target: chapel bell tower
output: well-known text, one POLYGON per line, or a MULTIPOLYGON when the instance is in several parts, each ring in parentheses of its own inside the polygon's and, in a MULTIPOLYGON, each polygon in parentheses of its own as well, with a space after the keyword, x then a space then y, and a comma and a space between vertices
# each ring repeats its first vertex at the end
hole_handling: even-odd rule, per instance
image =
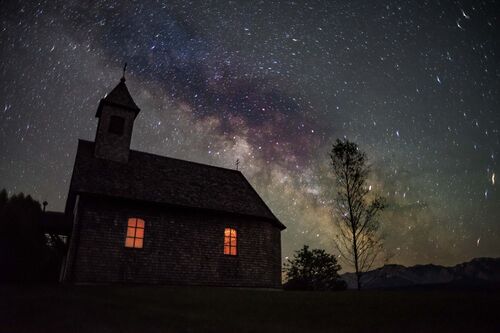
POLYGON ((95 116, 99 118, 95 141, 95 148, 94 153, 95 157, 124 163, 128 162, 132 134, 134 121, 140 110, 133 100, 129 92, 125 83, 125 74, 126 64, 125 64, 122 77, 119 84, 104 98, 100 102, 95 116))

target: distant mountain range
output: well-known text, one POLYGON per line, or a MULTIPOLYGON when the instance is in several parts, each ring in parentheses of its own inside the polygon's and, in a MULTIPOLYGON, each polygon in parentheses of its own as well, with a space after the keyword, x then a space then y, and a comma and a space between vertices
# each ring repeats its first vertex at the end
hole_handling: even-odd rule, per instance
MULTIPOLYGON (((489 287, 496 288, 500 288, 500 258, 476 258, 468 262, 451 267, 447 267, 431 264, 408 267, 392 264, 370 271, 364 274, 361 281, 363 289, 396 289, 446 288, 451 288, 464 289, 489 287)), ((341 276, 347 283, 349 289, 356 289, 356 277, 354 273, 346 273, 341 276)))

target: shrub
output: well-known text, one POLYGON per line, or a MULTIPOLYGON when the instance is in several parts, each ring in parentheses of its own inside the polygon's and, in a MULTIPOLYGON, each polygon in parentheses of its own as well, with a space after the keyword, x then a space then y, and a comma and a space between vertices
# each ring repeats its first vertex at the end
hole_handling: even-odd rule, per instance
POLYGON ((288 259, 284 266, 284 270, 286 277, 286 282, 284 288, 290 290, 344 290, 347 286, 345 282, 340 277, 338 273, 341 267, 337 262, 337 258, 321 249, 315 249, 309 250, 309 246, 305 245, 302 249, 296 252, 292 260, 288 259))

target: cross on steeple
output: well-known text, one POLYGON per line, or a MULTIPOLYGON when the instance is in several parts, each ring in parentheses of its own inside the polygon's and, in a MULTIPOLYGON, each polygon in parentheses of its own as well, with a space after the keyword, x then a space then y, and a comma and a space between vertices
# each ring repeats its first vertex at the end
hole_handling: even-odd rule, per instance
POLYGON ((124 83, 125 79, 125 74, 127 66, 127 62, 124 63, 122 78, 121 77, 121 81, 123 81, 124 83))

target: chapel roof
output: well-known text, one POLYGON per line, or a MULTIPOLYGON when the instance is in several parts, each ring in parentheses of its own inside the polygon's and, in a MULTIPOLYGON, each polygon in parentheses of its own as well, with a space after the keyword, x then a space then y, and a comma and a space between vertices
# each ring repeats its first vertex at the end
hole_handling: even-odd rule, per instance
POLYGON ((77 194, 83 193, 107 196, 182 207, 204 209, 257 217, 269 220, 282 229, 286 228, 275 216, 240 171, 207 165, 138 151, 130 150, 129 161, 124 163, 94 157, 94 142, 79 140, 76 158, 70 187, 69 200, 77 194))

